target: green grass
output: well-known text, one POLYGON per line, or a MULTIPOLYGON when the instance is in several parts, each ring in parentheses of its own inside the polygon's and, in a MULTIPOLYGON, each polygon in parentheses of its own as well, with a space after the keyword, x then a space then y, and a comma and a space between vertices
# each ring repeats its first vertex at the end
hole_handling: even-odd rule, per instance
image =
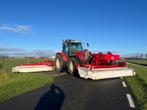
POLYGON ((54 80, 52 78, 45 75, 37 74, 30 74, 14 73, 16 74, 11 73, 7 73, 1 72, 0 75, 0 102, 1 102, 15 96, 32 90, 36 88, 38 88, 46 84, 48 84, 54 80))
POLYGON ((147 65, 147 58, 146 60, 144 59, 127 59, 127 61, 132 63, 144 65, 147 65))
POLYGON ((127 77, 126 79, 130 87, 131 88, 134 95, 138 103, 139 107, 140 110, 147 110, 147 68, 142 67, 138 65, 128 64, 129 67, 134 68, 136 72, 136 76, 131 77, 127 77))
POLYGON ((10 58, 6 58, 4 59, 3 60, 3 69, 6 70, 11 71, 12 67, 13 67, 20 64, 25 64, 30 63, 39 62, 43 60, 43 58, 33 59, 34 58, 29 58, 25 59, 27 58, 23 59, 18 59, 10 58))
POLYGON ((43 72, 38 74, 30 73, 12 73, 11 71, 12 67, 16 66, 16 65, 24 63, 42 61, 42 59, 20 59, 6 58, 8 59, 4 59, 3 62, 2 68, 0 70, 0 102, 4 101, 8 99, 18 95, 32 90, 48 84, 52 82, 54 80, 53 78, 43 74, 43 72))

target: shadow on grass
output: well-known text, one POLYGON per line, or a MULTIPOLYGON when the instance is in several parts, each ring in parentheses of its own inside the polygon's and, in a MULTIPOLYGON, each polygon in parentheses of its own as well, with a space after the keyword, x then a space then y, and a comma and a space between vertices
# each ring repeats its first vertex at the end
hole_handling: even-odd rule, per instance
POLYGON ((41 97, 36 107, 35 106, 35 110, 60 110, 61 107, 65 98, 65 94, 64 93, 60 88, 53 84, 50 86, 50 90, 41 97))

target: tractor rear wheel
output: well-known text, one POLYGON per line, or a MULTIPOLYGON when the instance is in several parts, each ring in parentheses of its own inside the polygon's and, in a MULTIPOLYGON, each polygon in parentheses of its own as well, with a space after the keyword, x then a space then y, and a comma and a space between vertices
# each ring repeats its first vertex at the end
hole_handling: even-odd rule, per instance
POLYGON ((56 57, 55 63, 55 67, 56 71, 61 72, 63 71, 65 67, 65 63, 63 59, 60 54, 57 54, 56 57))
POLYGON ((70 58, 67 63, 67 65, 68 71, 70 75, 77 75, 78 73, 77 64, 80 64, 80 62, 78 58, 73 58, 75 57, 71 58, 70 58))

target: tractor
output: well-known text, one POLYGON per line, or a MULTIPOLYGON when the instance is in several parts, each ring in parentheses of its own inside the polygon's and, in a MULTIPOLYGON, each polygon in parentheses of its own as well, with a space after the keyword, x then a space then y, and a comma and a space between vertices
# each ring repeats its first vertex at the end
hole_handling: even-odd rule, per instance
MULTIPOLYGON (((135 75, 135 71, 133 69, 129 68, 126 66, 126 62, 121 60, 120 55, 116 54, 112 54, 111 52, 103 53, 102 52, 96 53, 92 53, 86 49, 83 49, 83 43, 77 40, 73 40, 69 39, 68 40, 64 40, 62 44, 62 52, 58 52, 56 55, 55 66, 56 71, 61 72, 65 71, 65 69, 67 69, 69 74, 72 75, 77 75, 77 74, 81 77, 86 79, 90 78, 91 79, 100 79, 113 78, 117 77, 130 76, 135 75)), ((89 46, 88 42, 87 44, 86 42, 87 46, 89 46)))

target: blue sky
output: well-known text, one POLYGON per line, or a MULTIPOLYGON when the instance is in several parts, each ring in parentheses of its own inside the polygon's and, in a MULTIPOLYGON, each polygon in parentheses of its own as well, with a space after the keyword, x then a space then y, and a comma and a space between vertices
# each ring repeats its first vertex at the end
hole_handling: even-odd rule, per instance
POLYGON ((32 50, 51 50, 49 49, 60 50, 61 48, 61 43, 63 39, 68 39, 68 38, 80 40, 83 42, 89 42, 90 45, 89 50, 96 51, 113 51, 118 52, 121 54, 139 53, 143 53, 147 52, 147 1, 145 0, 1 0, 0 3, 0 48, 20 48, 32 50))

